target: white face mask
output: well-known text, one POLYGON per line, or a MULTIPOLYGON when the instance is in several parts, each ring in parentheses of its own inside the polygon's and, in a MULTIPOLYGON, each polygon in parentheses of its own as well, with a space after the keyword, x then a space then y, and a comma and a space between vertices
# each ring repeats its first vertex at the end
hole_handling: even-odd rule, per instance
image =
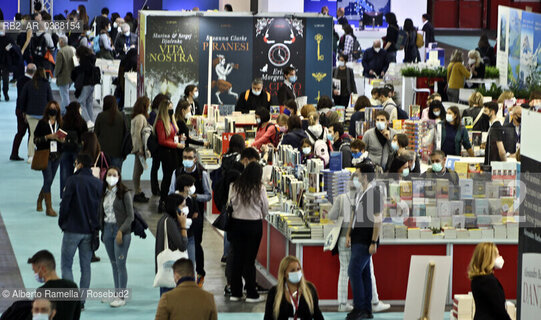
POLYGON ((185 207, 182 208, 181 211, 183 214, 188 215, 189 213, 189 208, 185 206, 185 207))
POLYGON ((504 264, 504 260, 502 256, 498 256, 495 260, 494 265, 494 269, 502 269, 504 264))
POLYGON ((122 31, 121 27, 119 26, 117 29, 117 30, 120 34, 122 31))
POLYGON ((118 26, 117 22, 114 22, 113 25, 114 28, 117 28, 118 26))
POLYGON ((109 26, 107 30, 109 33, 111 30, 111 26, 109 26))
POLYGON ((49 319, 49 315, 47 314, 40 313, 36 314, 33 314, 32 319, 33 320, 47 320, 49 319))
POLYGON ((123 34, 127 37, 130 36, 130 31, 128 31, 123 34))
POLYGON ((468 62, 469 65, 472 65, 476 63, 476 60, 474 59, 469 59, 468 62))
POLYGON ((192 185, 189 190, 188 193, 189 195, 193 195, 196 191, 196 187, 193 185, 192 185))
POLYGON ((260 89, 259 91, 252 89, 252 93, 256 96, 259 96, 260 95, 262 91, 260 89))
POLYGON ((86 31, 86 35, 89 36, 91 35, 91 31, 86 31))
POLYGON ((289 272, 288 275, 288 279, 290 283, 296 284, 300 282, 302 278, 302 272, 300 269, 299 271, 293 272, 289 272))
POLYGON ((307 155, 310 154, 311 150, 311 148, 309 147, 304 147, 303 149, 302 147, 303 154, 307 155))
POLYGON ((261 123, 261 119, 260 118, 256 118, 256 123, 259 124, 261 123))
POLYGON ((106 178, 106 182, 107 182, 109 186, 113 187, 114 186, 118 183, 119 179, 119 177, 115 176, 107 176, 106 178))
POLYGON ((433 114, 437 117, 439 117, 441 113, 440 111, 434 111, 433 114))
POLYGON ((453 117, 454 116, 450 114, 446 114, 446 121, 450 123, 452 123, 454 119, 453 117))
POLYGON ((338 61, 337 64, 338 67, 341 67, 345 66, 345 62, 343 61, 338 61))
POLYGON ((376 53, 377 53, 382 49, 378 47, 379 48, 373 48, 376 53))
POLYGON ((376 124, 376 128, 381 131, 385 129, 387 125, 386 122, 381 121, 377 121, 376 124))
POLYGON ((199 92, 197 91, 195 91, 193 97, 195 99, 197 99, 199 95, 199 92))
POLYGON ((353 180, 353 184, 358 191, 360 189, 362 185, 358 178, 354 178, 353 180))

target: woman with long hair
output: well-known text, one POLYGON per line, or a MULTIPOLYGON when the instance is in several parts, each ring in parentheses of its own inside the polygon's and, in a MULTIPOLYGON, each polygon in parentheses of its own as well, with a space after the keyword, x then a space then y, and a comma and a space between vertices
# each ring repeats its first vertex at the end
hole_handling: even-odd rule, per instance
POLYGON ((62 145, 66 139, 58 135, 58 131, 62 124, 62 118, 60 110, 60 105, 55 101, 51 101, 46 105, 42 118, 38 123, 34 132, 34 142, 38 150, 49 150, 49 154, 47 168, 42 170, 43 180, 43 184, 38 197, 37 206, 37 211, 43 211, 42 206, 43 199, 45 200, 46 206, 46 215, 54 217, 58 214, 52 209, 51 190, 51 186, 58 168, 62 151, 62 145))
POLYGON ((131 135, 133 147, 132 151, 135 155, 133 174, 134 190, 134 202, 148 202, 149 200, 142 191, 140 184, 141 176, 144 170, 143 163, 151 154, 147 154, 142 135, 143 128, 148 127, 148 111, 150 104, 150 99, 145 96, 137 98, 133 110, 131 124, 131 135))
POLYGON ((286 256, 280 263, 278 273, 277 285, 271 288, 268 294, 265 310, 264 320, 285 320, 293 318, 305 320, 309 319, 320 320, 324 319, 321 311, 319 305, 317 290, 313 284, 305 279, 299 259, 293 256, 286 256))
POLYGON ((122 152, 122 146, 123 138, 125 134, 126 126, 124 122, 124 115, 118 109, 116 98, 111 95, 109 95, 103 98, 103 111, 97 116, 94 130, 99 140, 102 151, 110 158, 112 166, 115 166, 122 170, 123 157, 122 152))
POLYGON ((77 9, 78 19, 80 21, 84 24, 89 24, 89 17, 87 13, 86 7, 84 5, 80 4, 77 9))
POLYGON ((231 221, 231 227, 228 233, 233 255, 231 261, 231 301, 240 301, 243 295, 243 277, 245 282, 245 288, 247 293, 246 302, 253 303, 261 302, 260 296, 256 288, 256 278, 255 263, 262 235, 262 221, 268 213, 268 202, 266 193, 266 189, 262 182, 262 166, 256 162, 251 162, 245 169, 236 181, 231 184, 229 190, 229 198, 228 203, 231 203, 233 210, 231 221))
MULTIPOLYGON (((102 239, 111 263, 112 267, 115 290, 124 290, 127 286, 128 275, 127 273, 126 262, 131 239, 131 227, 134 217, 132 197, 127 187, 123 184, 119 168, 112 166, 106 171, 105 182, 103 185, 103 197, 99 210, 100 228, 102 232, 102 239)), ((109 304, 112 307, 121 307, 127 302, 122 298, 117 298, 109 304)))
POLYGON ((385 13, 385 19, 388 25, 386 32, 385 40, 384 49, 387 53, 387 60, 389 63, 394 62, 396 63, 396 56, 397 50, 396 43, 398 39, 399 29, 397 19, 395 14, 391 12, 385 13))
MULTIPOLYGON (((472 74, 472 78, 475 78, 484 79, 485 75, 485 64, 484 64, 479 52, 476 50, 470 50, 468 53, 468 68, 472 74)), ((477 85, 473 87, 478 87, 478 85, 477 85)))
POLYGON ((256 134, 255 139, 251 146, 259 150, 264 146, 271 144, 274 148, 278 146, 279 140, 279 131, 274 124, 270 123, 270 113, 268 109, 260 107, 255 112, 256 116, 257 130, 256 134))
POLYGON ((155 123, 153 129, 158 139, 159 149, 159 157, 161 161, 163 177, 162 178, 160 194, 160 200, 158 208, 158 212, 161 213, 165 210, 165 203, 170 185, 173 172, 178 166, 180 162, 180 158, 179 149, 184 149, 185 145, 183 140, 182 143, 178 135, 179 129, 173 115, 173 103, 168 99, 163 99, 159 106, 155 123))
POLYGON ((21 110, 29 126, 28 157, 28 162, 31 163, 34 152, 34 132, 38 124, 44 113, 44 111, 49 102, 53 100, 52 90, 49 82, 46 76, 45 71, 42 67, 38 67, 31 81, 29 81, 24 85, 20 99, 21 110))
POLYGON ((208 141, 202 141, 191 139, 189 133, 190 131, 188 127, 188 122, 192 116, 192 105, 186 100, 179 100, 175 112, 175 119, 179 130, 178 135, 181 136, 181 140, 185 141, 185 146, 188 147, 191 145, 208 146, 208 141))
POLYGON ((416 44, 417 36, 417 29, 414 25, 412 20, 410 18, 406 18, 404 24, 403 29, 407 34, 406 44, 404 48, 404 55, 405 53, 404 62, 408 63, 419 62, 420 58, 419 52, 416 44))
POLYGON ((467 68, 463 64, 463 55, 462 50, 456 49, 452 55, 451 60, 447 68, 447 89, 448 101, 457 103, 459 99, 459 90, 464 87, 465 78, 466 79, 470 78, 470 73, 467 68))
POLYGON ((445 122, 442 126, 441 139, 441 148, 437 148, 444 152, 447 156, 450 155, 460 156, 462 146, 467 150, 470 157, 475 157, 469 137, 468 132, 461 122, 460 111, 457 106, 452 106, 447 109, 446 114, 445 122))
POLYGON ((485 117, 483 117, 483 106, 484 102, 483 99, 483 95, 479 92, 474 92, 468 99, 469 108, 463 111, 462 118, 470 117, 473 125, 472 131, 476 131, 487 132, 490 126, 488 119, 485 117))
MULTIPOLYGON (((151 190, 153 195, 156 196, 160 194, 160 191, 158 177, 158 171, 160 167, 160 161, 158 152, 152 153, 151 179, 151 190)), ((163 100, 168 100, 168 98, 165 94, 159 93, 153 98, 151 105, 151 111, 148 118, 148 122, 152 127, 155 124, 159 106, 163 100)))
POLYGON ((67 180, 74 173, 74 165, 77 155, 81 149, 81 138, 84 133, 88 131, 86 123, 80 113, 81 106, 77 101, 73 101, 66 107, 66 111, 61 128, 63 130, 67 133, 66 140, 63 146, 63 152, 60 161, 60 197, 62 198, 64 187, 67 180))
POLYGON ((360 136, 363 132, 357 132, 356 127, 356 122, 364 122, 365 118, 365 112, 366 108, 372 107, 371 101, 368 97, 363 95, 364 96, 359 96, 355 104, 354 108, 355 112, 351 117, 350 124, 348 132, 350 136, 354 137, 360 136))
POLYGON ((485 64, 485 65, 494 66, 496 65, 496 55, 494 49, 490 44, 488 40, 488 37, 486 33, 483 33, 480 37, 477 48, 476 49, 480 54, 482 59, 485 64))
POLYGON ((192 112, 193 112, 198 115, 201 115, 203 110, 200 110, 199 104, 198 104, 197 100, 199 96, 199 92, 197 86, 193 85, 187 85, 184 91, 184 98, 191 106, 192 112))
POLYGON ((94 105, 94 87, 95 83, 94 74, 94 69, 96 61, 96 57, 90 48, 83 46, 79 46, 76 51, 76 56, 80 65, 74 68, 71 74, 71 78, 74 83, 75 91, 75 96, 82 107, 82 116, 87 122, 87 126, 90 128, 94 126, 94 115, 93 111, 94 105))
POLYGON ((505 308, 505 294, 502 286, 494 274, 494 270, 502 269, 504 264, 504 259, 499 253, 498 249, 494 243, 490 242, 485 242, 477 244, 468 267, 468 276, 471 281, 471 289, 475 303, 475 312, 474 319, 511 320, 505 308))

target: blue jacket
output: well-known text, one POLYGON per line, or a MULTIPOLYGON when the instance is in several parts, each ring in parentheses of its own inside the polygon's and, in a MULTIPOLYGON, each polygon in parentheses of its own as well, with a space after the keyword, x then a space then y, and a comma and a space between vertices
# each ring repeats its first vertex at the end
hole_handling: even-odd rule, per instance
POLYGON ((287 133, 284 137, 281 144, 284 145, 291 145, 292 147, 297 149, 302 152, 301 148, 302 146, 302 140, 308 137, 305 132, 301 129, 295 129, 292 131, 287 133))
POLYGON ((98 209, 101 204, 103 189, 102 181, 94 177, 91 172, 90 168, 83 168, 67 179, 63 197, 60 206, 60 213, 58 223, 62 231, 66 232, 84 234, 90 234, 99 229, 98 209))

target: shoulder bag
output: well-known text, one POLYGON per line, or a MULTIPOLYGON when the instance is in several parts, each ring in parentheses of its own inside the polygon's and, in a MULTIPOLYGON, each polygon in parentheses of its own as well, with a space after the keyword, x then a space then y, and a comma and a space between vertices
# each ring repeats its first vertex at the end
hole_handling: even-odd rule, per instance
POLYGON ((156 258, 157 266, 157 272, 154 279, 153 286, 158 287, 173 288, 177 286, 174 280, 174 274, 172 269, 172 265, 178 260, 182 258, 188 258, 187 250, 183 251, 177 250, 173 251, 169 248, 168 244, 167 221, 168 217, 164 221, 164 250, 158 254, 156 258))
POLYGON ((48 162, 50 151, 49 149, 45 149, 41 150, 36 150, 32 159, 31 169, 41 171, 45 170, 48 166, 48 162))
POLYGON ((100 152, 100 153, 96 159, 94 165, 91 167, 92 175, 97 178, 101 180, 103 180, 107 170, 109 167, 107 160, 103 152, 100 152), (99 160, 100 160, 100 164, 99 166, 97 165, 98 161, 99 160), (105 163, 105 168, 103 165, 104 161, 105 163))

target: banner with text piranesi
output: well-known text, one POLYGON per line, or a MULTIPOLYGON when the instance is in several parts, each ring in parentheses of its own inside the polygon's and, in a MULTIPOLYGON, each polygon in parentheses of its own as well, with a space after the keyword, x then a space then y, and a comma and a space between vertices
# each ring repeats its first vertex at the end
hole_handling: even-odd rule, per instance
POLYGON ((184 88, 191 83, 199 87, 198 103, 202 106, 207 103, 209 56, 209 37, 213 37, 213 51, 211 59, 211 103, 216 104, 234 105, 238 97, 249 89, 254 78, 262 78, 264 82, 264 89, 270 92, 275 103, 277 92, 283 81, 283 67, 292 66, 297 70, 297 81, 294 86, 297 96, 308 95, 308 103, 316 103, 321 95, 329 95, 331 88, 332 50, 332 19, 313 14, 303 14, 296 16, 257 16, 237 14, 233 15, 221 15, 214 13, 197 14, 179 12, 141 11, 140 16, 144 30, 141 30, 140 49, 138 92, 152 98, 159 93, 169 94, 174 104, 184 96, 184 88))

